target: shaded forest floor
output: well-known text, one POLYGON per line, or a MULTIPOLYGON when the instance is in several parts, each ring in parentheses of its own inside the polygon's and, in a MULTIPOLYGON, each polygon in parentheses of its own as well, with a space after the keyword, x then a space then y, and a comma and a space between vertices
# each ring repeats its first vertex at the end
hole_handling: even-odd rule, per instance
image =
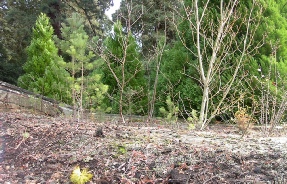
POLYGON ((165 183, 175 184, 200 183, 287 183, 287 139, 284 132, 277 132, 277 137, 269 136, 264 136, 262 132, 254 130, 242 138, 236 127, 223 125, 214 125, 203 131, 189 131, 185 126, 173 127, 159 124, 131 123, 124 125, 114 121, 100 121, 94 120, 75 122, 68 118, 58 117, 54 118, 38 114, 18 110, 17 112, 0 112, 0 120, 1 134, 0 145, 2 145, 0 156, 1 165, 0 170, 0 183, 69 183, 69 177, 74 167, 78 165, 82 168, 88 168, 93 175, 91 183, 103 184, 108 183, 123 183, 127 184, 134 183, 142 184, 165 183))

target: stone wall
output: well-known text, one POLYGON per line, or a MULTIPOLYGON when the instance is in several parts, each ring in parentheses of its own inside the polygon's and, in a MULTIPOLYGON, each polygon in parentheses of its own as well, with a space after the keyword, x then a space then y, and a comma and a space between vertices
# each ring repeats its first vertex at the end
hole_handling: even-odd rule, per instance
POLYGON ((55 116, 61 113, 61 109, 59 107, 58 102, 52 99, 31 92, 5 82, 0 81, 0 100, 2 108, 10 108, 15 105, 18 106, 33 110, 42 112, 48 115, 55 116))

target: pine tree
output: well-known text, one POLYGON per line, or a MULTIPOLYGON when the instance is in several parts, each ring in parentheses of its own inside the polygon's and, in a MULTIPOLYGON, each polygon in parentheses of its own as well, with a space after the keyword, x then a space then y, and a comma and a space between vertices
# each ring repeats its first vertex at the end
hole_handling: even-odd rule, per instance
MULTIPOLYGON (((95 54, 88 50, 89 42, 90 39, 84 29, 84 20, 76 13, 74 13, 71 18, 67 18, 66 23, 63 23, 61 28, 62 34, 62 40, 56 39, 59 44, 61 49, 63 53, 69 55, 70 61, 66 65, 66 69, 70 72, 70 76, 66 79, 72 82, 71 90, 72 100, 72 104, 74 107, 74 116, 76 112, 75 110, 78 109, 78 112, 82 114, 84 107, 92 107, 96 109, 101 109, 100 104, 104 97, 104 95, 108 89, 107 85, 102 84, 100 75, 92 72, 95 68, 99 66, 98 60, 95 60, 96 58, 95 54)), ((91 39, 95 40, 96 38, 91 39)), ((80 116, 77 117, 80 118, 80 116)))
POLYGON ((279 109, 285 109, 284 105, 286 100, 286 87, 287 80, 286 76, 287 60, 287 18, 286 9, 287 6, 286 1, 260 1, 260 5, 262 5, 264 9, 263 14, 260 16, 255 18, 260 20, 260 24, 257 30, 255 37, 256 43, 253 47, 257 47, 258 45, 262 45, 259 50, 245 67, 244 70, 249 72, 249 77, 246 81, 244 88, 245 97, 244 102, 247 106, 255 108, 255 112, 260 112, 255 116, 260 123, 267 124, 271 122, 276 123, 274 117, 276 116, 279 109))
POLYGON ((28 60, 23 67, 25 74, 18 79, 18 85, 24 88, 49 97, 64 101, 69 101, 69 97, 67 93, 68 85, 65 80, 68 74, 63 68, 64 64, 62 58, 58 56, 58 51, 52 38, 53 34, 53 29, 49 22, 49 18, 44 14, 40 14, 33 29, 32 40, 30 44, 27 49, 28 60))

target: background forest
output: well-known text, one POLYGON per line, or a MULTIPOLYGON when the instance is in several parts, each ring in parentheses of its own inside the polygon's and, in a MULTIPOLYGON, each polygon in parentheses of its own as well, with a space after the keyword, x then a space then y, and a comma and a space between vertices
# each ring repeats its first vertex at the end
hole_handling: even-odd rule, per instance
POLYGON ((283 0, 240 0, 223 1, 205 0, 201 1, 191 0, 178 1, 162 0, 122 0, 120 8, 113 14, 113 20, 109 20, 105 13, 113 4, 113 0, 13 0, 5 0, 0 2, 0 80, 16 85, 73 106, 81 114, 86 108, 92 112, 117 113, 121 115, 144 115, 150 117, 161 116, 170 122, 181 118, 198 127, 203 128, 210 122, 221 121, 232 121, 234 117, 238 119, 244 118, 253 123, 274 125, 283 121, 287 103, 286 83, 287 79, 287 2, 283 0))

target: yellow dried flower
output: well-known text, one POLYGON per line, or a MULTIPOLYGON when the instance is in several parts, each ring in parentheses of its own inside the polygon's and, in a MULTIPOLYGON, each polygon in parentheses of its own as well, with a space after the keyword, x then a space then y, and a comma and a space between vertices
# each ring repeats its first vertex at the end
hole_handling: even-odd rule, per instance
POLYGON ((93 176, 88 170, 84 168, 83 170, 82 168, 82 172, 79 166, 76 166, 72 173, 70 177, 71 182, 75 184, 84 184, 89 181, 90 181, 93 176))

